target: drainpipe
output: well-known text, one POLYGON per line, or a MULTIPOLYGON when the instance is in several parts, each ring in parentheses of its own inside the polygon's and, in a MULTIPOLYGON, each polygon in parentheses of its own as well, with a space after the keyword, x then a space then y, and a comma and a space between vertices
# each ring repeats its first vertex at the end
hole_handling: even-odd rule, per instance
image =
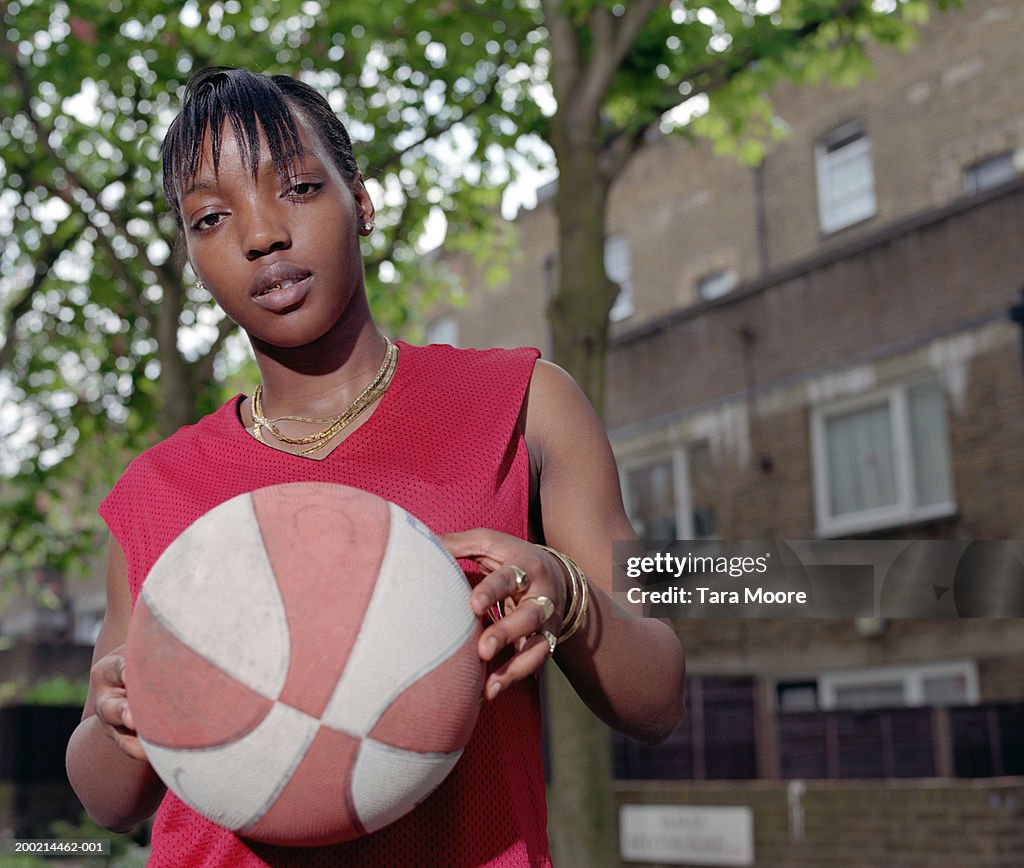
POLYGON ((1019 299, 1017 304, 1008 309, 1008 317, 1015 322, 1022 329, 1021 340, 1022 370, 1024 370, 1024 289, 1019 290, 1019 299))

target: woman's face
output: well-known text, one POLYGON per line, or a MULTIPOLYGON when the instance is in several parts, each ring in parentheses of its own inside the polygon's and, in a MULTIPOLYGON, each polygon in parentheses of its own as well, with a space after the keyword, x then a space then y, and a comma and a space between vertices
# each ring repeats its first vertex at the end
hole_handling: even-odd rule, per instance
POLYGON ((214 168, 207 135, 196 177, 179 193, 187 254, 192 268, 227 314, 259 345, 293 348, 307 345, 324 336, 341 319, 354 296, 363 291, 363 268, 359 245, 359 228, 373 217, 373 206, 360 179, 348 183, 324 152, 319 140, 297 116, 303 152, 284 177, 271 165, 269 150, 264 142, 255 179, 229 123, 224 127, 218 169, 214 168))

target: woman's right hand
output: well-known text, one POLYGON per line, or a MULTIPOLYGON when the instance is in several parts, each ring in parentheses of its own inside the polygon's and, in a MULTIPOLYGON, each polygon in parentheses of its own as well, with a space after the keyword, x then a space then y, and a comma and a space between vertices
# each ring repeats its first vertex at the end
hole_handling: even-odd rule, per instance
POLYGON ((128 702, 124 678, 124 646, 120 645, 97 661, 91 671, 92 695, 94 699, 95 714, 102 724, 104 733, 128 756, 141 760, 147 759, 136 731, 128 702))

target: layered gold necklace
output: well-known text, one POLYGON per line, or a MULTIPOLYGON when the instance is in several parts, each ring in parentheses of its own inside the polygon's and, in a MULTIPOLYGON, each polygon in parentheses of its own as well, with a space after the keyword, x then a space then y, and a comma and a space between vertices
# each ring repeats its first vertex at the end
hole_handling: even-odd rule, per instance
POLYGON ((271 420, 263 414, 262 397, 262 384, 257 385, 252 396, 253 437, 261 443, 267 443, 263 433, 264 427, 279 442, 293 446, 307 446, 293 453, 302 456, 311 455, 324 448, 334 437, 348 426, 369 406, 386 392, 392 380, 397 364, 398 349, 389 338, 385 337, 387 347, 383 361, 374 378, 352 402, 338 416, 326 418, 313 418, 290 415, 271 420), (302 437, 291 437, 284 434, 276 424, 286 421, 323 426, 318 432, 302 437))

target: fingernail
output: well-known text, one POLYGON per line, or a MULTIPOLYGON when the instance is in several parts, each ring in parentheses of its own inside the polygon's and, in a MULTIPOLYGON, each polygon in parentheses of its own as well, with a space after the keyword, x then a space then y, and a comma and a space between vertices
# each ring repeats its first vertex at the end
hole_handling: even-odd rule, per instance
POLYGON ((499 682, 495 682, 488 686, 487 691, 487 696, 488 700, 493 700, 498 694, 502 690, 502 686, 499 682))
POLYGON ((493 636, 487 639, 484 644, 485 649, 490 657, 493 657, 497 652, 499 648, 499 641, 493 636))

